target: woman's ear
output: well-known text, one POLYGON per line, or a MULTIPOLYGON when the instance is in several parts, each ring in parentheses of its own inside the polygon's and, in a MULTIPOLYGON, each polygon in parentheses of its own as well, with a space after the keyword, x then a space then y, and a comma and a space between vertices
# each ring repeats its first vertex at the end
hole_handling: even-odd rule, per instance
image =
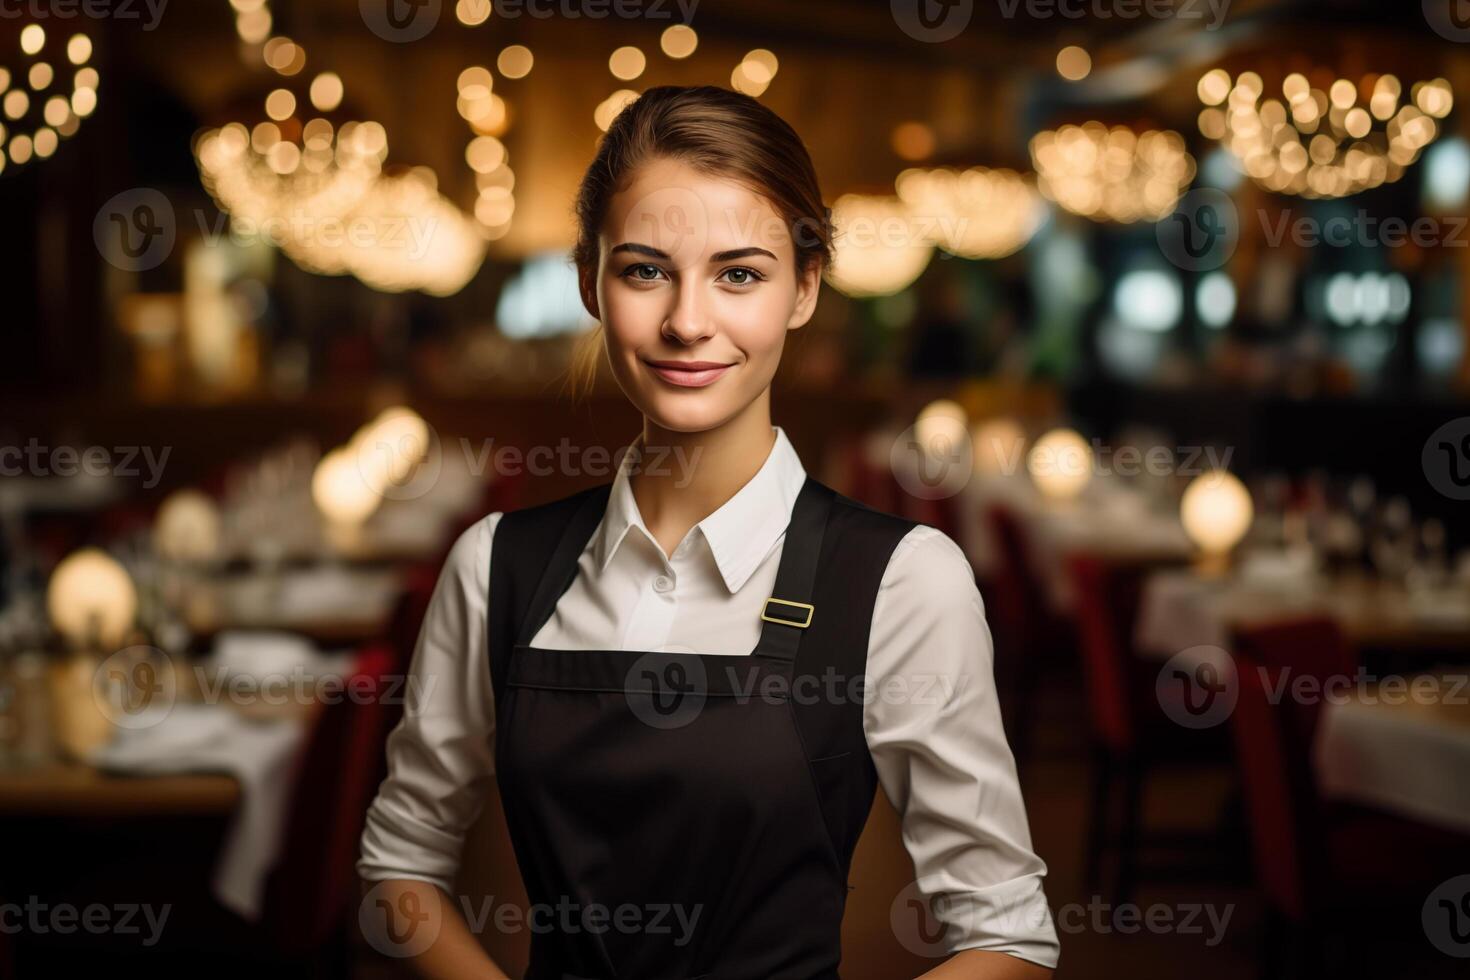
POLYGON ((600 321, 601 317, 599 312, 596 287, 597 281, 597 268, 594 266, 590 268, 579 266, 578 271, 579 290, 584 307, 593 319, 600 321))
POLYGON ((788 323, 788 329, 796 329, 805 325, 813 315, 819 293, 822 268, 822 264, 820 260, 811 262, 803 271, 798 273, 796 302, 788 323))

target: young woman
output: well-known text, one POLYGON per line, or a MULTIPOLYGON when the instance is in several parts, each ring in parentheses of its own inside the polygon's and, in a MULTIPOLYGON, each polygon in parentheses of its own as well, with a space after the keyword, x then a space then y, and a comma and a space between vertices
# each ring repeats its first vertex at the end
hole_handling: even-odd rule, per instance
POLYGON ((1057 961, 1057 943, 993 686, 991 641, 973 576, 958 546, 941 532, 866 509, 812 480, 770 412, 770 387, 788 334, 810 320, 833 234, 807 151, 788 124, 751 98, 718 88, 652 88, 616 117, 584 179, 578 197, 580 286, 619 386, 644 416, 644 429, 610 485, 529 510, 487 516, 456 542, 429 609, 411 667, 421 696, 389 739, 390 773, 368 815, 358 870, 374 886, 365 909, 426 977, 499 977, 451 896, 462 840, 496 778, 530 906, 531 978, 802 979, 837 977, 849 864, 879 781, 898 812, 917 876, 913 894, 931 901, 944 931, 931 977, 1046 978, 1057 961))

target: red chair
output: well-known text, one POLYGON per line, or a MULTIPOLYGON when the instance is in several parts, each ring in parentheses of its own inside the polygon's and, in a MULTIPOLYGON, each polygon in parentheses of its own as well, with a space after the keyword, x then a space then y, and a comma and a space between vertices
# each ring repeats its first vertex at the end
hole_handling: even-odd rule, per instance
POLYGON ((291 963, 310 966, 310 975, 346 977, 350 974, 351 930, 356 929, 358 884, 354 868, 367 809, 376 790, 394 697, 407 697, 403 687, 394 683, 397 658, 387 647, 374 646, 360 652, 351 680, 339 699, 323 705, 296 767, 282 853, 267 883, 262 929, 274 954, 291 963))
POLYGON ((1343 943, 1329 942, 1333 934, 1350 939, 1357 924, 1366 923, 1375 936, 1395 924, 1417 930, 1420 902, 1452 869, 1470 867, 1470 838, 1364 807, 1324 800, 1318 792, 1311 756, 1322 707, 1320 698, 1301 700, 1289 696, 1295 678, 1312 677, 1319 692, 1332 677, 1353 676, 1358 668, 1352 651, 1334 620, 1323 617, 1309 617, 1238 630, 1235 639, 1235 663, 1239 694, 1232 720, 1252 842, 1255 875, 1268 907, 1263 966, 1271 976, 1285 957, 1307 975, 1327 975, 1333 955, 1345 952, 1343 943))
POLYGON ((890 514, 899 514, 903 492, 889 465, 874 465, 869 457, 865 437, 855 436, 846 441, 843 450, 848 496, 872 508, 890 514))
POLYGON ((1004 693, 1003 702, 1011 745, 1018 762, 1029 756, 1034 726, 1035 704, 1040 681, 1047 668, 1069 663, 1076 640, 1072 621, 1055 610, 1033 560, 1029 538, 1018 514, 1004 505, 992 505, 986 514, 1000 559, 1000 570, 988 584, 987 610, 992 612, 996 635, 996 680, 1004 693))
MULTIPOLYGON (((1111 890, 1115 901, 1128 901, 1138 876, 1143 796, 1148 775, 1166 765, 1223 766, 1228 762, 1226 739, 1218 729, 1189 729, 1174 723, 1159 700, 1156 664, 1142 661, 1133 654, 1132 638, 1139 607, 1145 567, 1112 565, 1096 558, 1078 555, 1068 561, 1075 589, 1078 649, 1081 655, 1093 759, 1091 799, 1086 845, 1085 880, 1090 888, 1098 884, 1105 859, 1115 858, 1117 869, 1111 890)), ((1215 837, 1153 829, 1144 844, 1194 847, 1215 842, 1215 837)))

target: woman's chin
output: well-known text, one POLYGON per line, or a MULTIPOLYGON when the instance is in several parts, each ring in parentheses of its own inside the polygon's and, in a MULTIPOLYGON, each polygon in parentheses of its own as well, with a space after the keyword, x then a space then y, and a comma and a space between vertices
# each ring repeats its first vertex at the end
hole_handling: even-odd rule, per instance
POLYGON ((727 404, 725 399, 713 397, 713 393, 690 392, 676 395, 661 394, 649 400, 644 412, 649 421, 668 431, 683 433, 694 433, 714 429, 729 419, 734 413, 731 406, 727 404))

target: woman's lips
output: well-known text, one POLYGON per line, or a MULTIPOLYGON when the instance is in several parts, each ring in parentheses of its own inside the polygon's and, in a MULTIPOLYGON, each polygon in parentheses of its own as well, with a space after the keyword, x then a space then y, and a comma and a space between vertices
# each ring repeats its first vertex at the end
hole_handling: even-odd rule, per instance
POLYGON ((724 374, 733 365, 709 361, 679 361, 666 360, 646 362, 656 375, 669 383, 683 387, 702 387, 711 384, 724 374))

